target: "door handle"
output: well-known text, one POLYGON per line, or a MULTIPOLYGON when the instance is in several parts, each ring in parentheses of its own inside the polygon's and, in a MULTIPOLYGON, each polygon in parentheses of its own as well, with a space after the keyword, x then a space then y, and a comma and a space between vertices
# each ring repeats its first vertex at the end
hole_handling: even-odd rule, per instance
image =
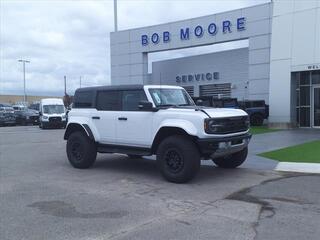
POLYGON ((126 121, 128 119, 125 117, 119 117, 118 120, 121 120, 126 121))
POLYGON ((96 119, 99 120, 101 118, 98 116, 92 116, 92 119, 96 119))

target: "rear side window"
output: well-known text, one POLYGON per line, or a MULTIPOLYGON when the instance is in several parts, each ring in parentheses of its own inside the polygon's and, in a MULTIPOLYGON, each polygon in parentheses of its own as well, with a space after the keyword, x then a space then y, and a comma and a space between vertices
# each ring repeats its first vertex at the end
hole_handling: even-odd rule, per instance
POLYGON ((92 106, 93 98, 93 92, 91 91, 80 91, 82 92, 77 92, 75 96, 73 107, 76 108, 90 108, 94 106, 92 106))
POLYGON ((139 107, 138 106, 140 101, 146 101, 147 99, 147 98, 144 91, 140 90, 130 90, 126 91, 122 91, 122 110, 125 111, 138 111, 139 109, 139 107))
POLYGON ((121 109, 121 93, 118 91, 98 91, 97 94, 96 104, 96 108, 97 110, 108 111, 120 111, 121 109))

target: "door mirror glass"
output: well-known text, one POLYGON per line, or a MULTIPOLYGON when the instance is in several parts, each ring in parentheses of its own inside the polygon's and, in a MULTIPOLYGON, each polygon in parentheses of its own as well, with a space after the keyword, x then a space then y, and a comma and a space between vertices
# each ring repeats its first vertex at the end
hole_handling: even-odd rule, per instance
POLYGON ((147 111, 153 111, 153 104, 151 102, 147 101, 140 101, 138 106, 140 110, 147 111))

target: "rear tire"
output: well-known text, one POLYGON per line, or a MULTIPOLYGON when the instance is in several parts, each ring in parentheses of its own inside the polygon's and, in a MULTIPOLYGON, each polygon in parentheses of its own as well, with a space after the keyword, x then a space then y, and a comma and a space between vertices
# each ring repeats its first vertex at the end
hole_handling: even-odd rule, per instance
POLYGON ((162 175, 165 179, 171 182, 178 183, 184 183, 189 181, 195 176, 198 171, 200 167, 200 154, 194 142, 186 137, 182 136, 175 135, 164 139, 160 144, 157 151, 157 164, 162 175))
POLYGON ((66 148, 68 159, 71 165, 76 168, 83 169, 91 167, 94 163, 96 159, 97 151, 95 143, 91 139, 90 140, 86 134, 80 131, 76 131, 76 132, 71 133, 67 141, 67 150, 66 148))
POLYGON ((247 147, 242 150, 233 154, 224 157, 218 158, 216 158, 212 159, 215 164, 219 167, 224 168, 235 168, 239 166, 246 160, 248 151, 248 147, 247 147))

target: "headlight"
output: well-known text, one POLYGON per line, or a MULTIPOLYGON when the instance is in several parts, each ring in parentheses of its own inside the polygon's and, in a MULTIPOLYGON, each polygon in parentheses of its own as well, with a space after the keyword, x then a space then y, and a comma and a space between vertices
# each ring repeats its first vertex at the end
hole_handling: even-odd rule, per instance
POLYGON ((211 134, 217 132, 218 132, 219 128, 223 127, 224 126, 220 123, 218 123, 214 120, 216 119, 207 118, 209 119, 205 119, 204 124, 204 128, 205 132, 211 134))
POLYGON ((42 116, 42 119, 47 120, 48 118, 48 116, 42 116))
POLYGON ((66 115, 62 115, 62 119, 66 119, 66 115))

